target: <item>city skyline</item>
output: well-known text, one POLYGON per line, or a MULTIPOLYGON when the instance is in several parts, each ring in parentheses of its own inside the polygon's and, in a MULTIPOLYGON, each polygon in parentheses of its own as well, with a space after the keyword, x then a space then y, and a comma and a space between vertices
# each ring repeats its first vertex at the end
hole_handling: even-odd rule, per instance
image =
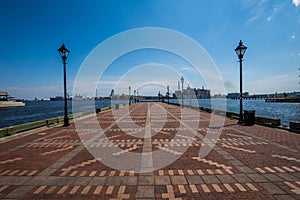
MULTIPOLYGON (((160 27, 177 31, 191 38, 203 47, 215 64, 223 80, 226 93, 239 91, 239 70, 238 59, 234 51, 240 39, 248 48, 244 56, 243 69, 243 90, 253 94, 299 91, 300 35, 300 0, 284 0, 274 1, 268 0, 252 1, 248 0, 214 1, 190 1, 186 2, 176 1, 169 2, 165 1, 90 1, 84 2, 62 1, 41 1, 33 0, 24 2, 16 0, 8 1, 0 2, 0 24, 3 29, 0 33, 1 42, 0 49, 0 60, 1 72, 0 91, 6 91, 12 96, 22 99, 47 98, 63 94, 63 67, 57 50, 64 42, 70 51, 67 67, 67 83, 68 93, 72 94, 74 81, 82 63, 98 44, 115 35, 131 29, 147 27, 160 27)), ((98 89, 98 96, 109 96, 111 89, 117 88, 118 93, 127 93, 129 84, 134 89, 140 88, 140 94, 149 95, 155 95, 159 90, 166 91, 167 84, 174 92, 177 88, 177 82, 182 74, 185 78, 185 87, 189 84, 194 88, 208 87, 205 78, 195 74, 195 70, 192 65, 182 58, 168 52, 147 49, 123 55, 111 64, 100 79, 98 89), (146 72, 139 72, 138 76, 123 77, 127 72, 146 63, 159 64, 170 67, 178 73, 176 75, 160 74, 159 70, 150 70, 146 72), (144 84, 146 79, 150 84, 144 84)), ((90 90, 87 95, 92 96, 90 90)))

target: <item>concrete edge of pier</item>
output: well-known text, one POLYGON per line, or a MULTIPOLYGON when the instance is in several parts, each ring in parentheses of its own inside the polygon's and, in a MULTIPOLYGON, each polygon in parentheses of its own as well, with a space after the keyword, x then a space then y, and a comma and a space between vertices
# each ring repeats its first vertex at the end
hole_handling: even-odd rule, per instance
MULTIPOLYGON (((63 122, 65 117, 62 116, 38 121, 22 124, 8 127, 0 129, 0 143, 4 138, 11 137, 26 135, 33 133, 35 133, 35 130, 39 131, 42 130, 46 129, 50 127, 60 126, 63 122)), ((110 109, 113 107, 107 107, 99 109, 101 108, 96 109, 96 111, 93 110, 84 112, 77 113, 68 115, 69 119, 72 120, 81 117, 86 116, 100 112, 102 112, 110 109)))

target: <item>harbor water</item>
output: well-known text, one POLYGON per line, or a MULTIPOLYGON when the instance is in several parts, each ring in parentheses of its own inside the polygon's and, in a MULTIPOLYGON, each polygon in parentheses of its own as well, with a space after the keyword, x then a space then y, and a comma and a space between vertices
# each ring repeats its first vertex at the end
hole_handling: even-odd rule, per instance
MULTIPOLYGON (((63 111, 64 101, 25 101, 26 106, 18 108, 0 109, 0 128, 32 122, 56 117, 63 116, 63 111)), ((285 103, 265 102, 265 100, 243 100, 243 110, 255 110, 255 115, 271 118, 277 118, 281 119, 281 124, 285 126, 289 126, 289 121, 300 121, 300 103, 285 103)), ((223 99, 209 99, 189 100, 185 99, 183 104, 189 105, 198 106, 206 108, 211 108, 212 104, 212 100, 214 101, 213 108, 218 109, 226 110, 235 112, 239 112, 239 100, 223 99)), ((83 100, 81 107, 81 111, 95 110, 97 108, 102 108, 112 106, 115 104, 129 103, 125 100, 120 100, 112 102, 108 100, 97 100, 92 106, 91 103, 86 104, 83 100)), ((68 110, 70 115, 72 112, 72 103, 70 100, 68 103, 68 110)), ((179 102, 174 99, 170 99, 170 102, 179 102)), ((181 103, 181 100, 178 101, 181 103)))
MULTIPOLYGON (((243 100, 243 110, 255 110, 255 115, 264 117, 271 118, 281 119, 281 125, 285 126, 289 126, 289 121, 300 121, 300 103, 285 103, 267 102, 263 99, 258 100, 243 100)), ((217 109, 230 111, 239 113, 240 105, 240 101, 231 99, 213 99, 214 103, 214 108, 217 109), (225 107, 227 109, 222 109, 225 107), (225 101, 225 105, 223 105, 225 101)), ((199 99, 198 101, 192 100, 185 100, 183 104, 190 105, 197 105, 201 107, 208 108, 212 108, 211 99, 199 99)))

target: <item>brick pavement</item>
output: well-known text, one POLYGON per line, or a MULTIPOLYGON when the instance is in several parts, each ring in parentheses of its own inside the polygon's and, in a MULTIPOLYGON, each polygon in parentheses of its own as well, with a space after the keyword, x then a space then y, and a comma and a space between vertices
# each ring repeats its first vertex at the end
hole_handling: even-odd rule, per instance
POLYGON ((178 107, 160 103, 140 103, 114 110, 109 110, 96 115, 77 119, 76 124, 66 128, 60 127, 46 128, 24 136, 2 141, 0 147, 0 199, 179 199, 300 199, 300 136, 286 131, 256 125, 249 127, 237 125, 237 121, 226 119, 221 135, 216 141, 216 145, 210 153, 203 158, 199 158, 199 150, 204 145, 202 141, 207 134, 211 134, 209 126, 211 114, 196 111, 186 108, 182 109, 178 107), (168 159, 172 162, 167 163, 168 159))

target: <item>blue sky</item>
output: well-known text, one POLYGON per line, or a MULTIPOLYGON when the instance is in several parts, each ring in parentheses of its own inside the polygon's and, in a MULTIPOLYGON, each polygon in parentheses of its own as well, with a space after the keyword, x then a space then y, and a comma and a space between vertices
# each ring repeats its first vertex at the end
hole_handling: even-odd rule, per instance
MULTIPOLYGON (((291 92, 300 90, 299 79, 300 69, 300 0, 230 0, 226 1, 214 0, 189 0, 185 1, 173 0, 127 0, 121 1, 107 0, 83 1, 29 0, 25 1, 17 0, 1 0, 0 5, 0 65, 1 71, 0 90, 9 92, 9 94, 18 98, 33 99, 34 97, 45 98, 63 94, 62 65, 57 49, 64 42, 71 52, 68 58, 67 72, 68 86, 68 92, 72 93, 74 80, 83 61, 98 44, 118 33, 135 28, 150 27, 160 27, 174 30, 182 33, 195 40, 204 48, 216 65, 224 82, 226 92, 232 92, 239 91, 239 67, 234 49, 241 38, 248 48, 245 55, 243 64, 244 90, 253 93, 291 92)), ((182 59, 164 52, 159 52, 153 50, 133 53, 116 60, 101 79, 103 83, 98 85, 98 95, 108 96, 110 91, 127 71, 144 63, 159 63, 173 67, 188 80, 192 87, 198 87, 207 86, 203 79, 195 77, 190 65, 182 59)), ((152 77, 155 82, 155 74, 147 73, 140 75, 139 79, 123 82, 123 87, 115 92, 126 93, 129 85, 137 84, 144 77, 152 77)), ((165 77, 173 81, 168 83, 172 90, 176 90, 179 76, 165 77)), ((146 87, 140 91, 146 94, 157 94, 158 87, 146 87)))

